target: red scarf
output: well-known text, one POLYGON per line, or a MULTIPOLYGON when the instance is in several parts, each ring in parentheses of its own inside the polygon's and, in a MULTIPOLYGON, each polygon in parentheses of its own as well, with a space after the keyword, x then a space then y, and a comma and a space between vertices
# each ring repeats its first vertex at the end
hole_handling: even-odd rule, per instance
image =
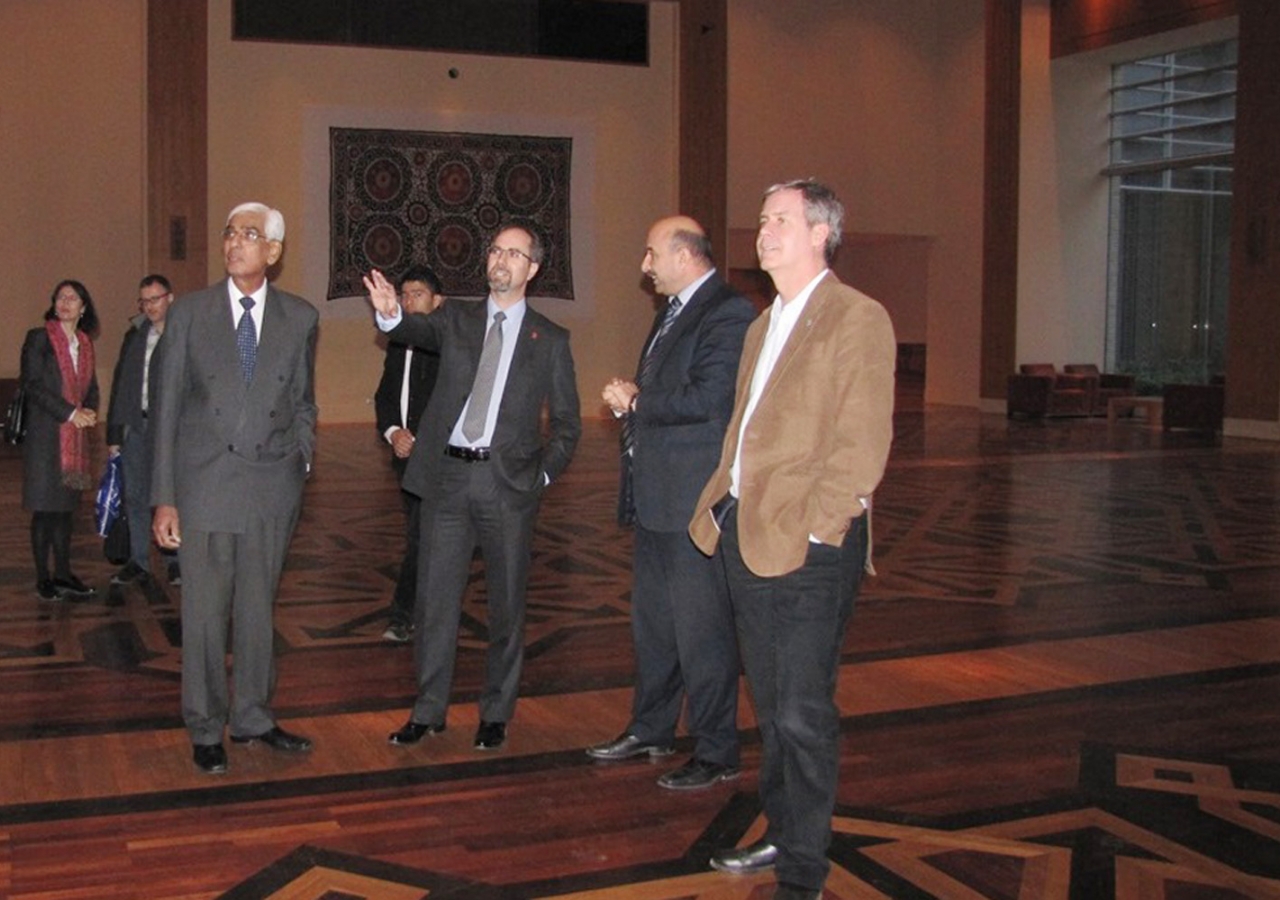
MULTIPOLYGON (((93 344, 86 333, 78 330, 78 357, 75 365, 72 361, 69 339, 59 320, 46 321, 45 329, 56 357, 61 378, 63 400, 79 408, 86 398, 94 376, 94 355, 93 344)), ((60 458, 63 485, 81 491, 92 486, 89 461, 89 451, 86 431, 67 421, 60 424, 60 458)))

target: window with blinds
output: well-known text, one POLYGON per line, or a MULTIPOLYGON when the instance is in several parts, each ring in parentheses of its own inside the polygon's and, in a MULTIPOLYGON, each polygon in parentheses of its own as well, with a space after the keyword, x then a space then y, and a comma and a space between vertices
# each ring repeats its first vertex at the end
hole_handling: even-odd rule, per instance
POLYGON ((1110 96, 1110 163, 1103 172, 1111 181, 1112 210, 1110 234, 1108 364, 1118 370, 1134 373, 1148 390, 1155 391, 1164 383, 1205 383, 1224 372, 1236 84, 1237 41, 1226 41, 1115 65, 1110 96))

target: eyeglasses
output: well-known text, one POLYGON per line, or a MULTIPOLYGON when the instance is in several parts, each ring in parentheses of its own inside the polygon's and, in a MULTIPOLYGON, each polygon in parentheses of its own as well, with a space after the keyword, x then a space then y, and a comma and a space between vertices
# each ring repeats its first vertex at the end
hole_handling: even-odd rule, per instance
POLYGON ((161 294, 152 296, 139 296, 138 301, 139 305, 145 305, 161 301, 170 296, 171 292, 166 292, 161 294))
POLYGON ((253 227, 241 230, 228 226, 222 232, 222 239, 226 242, 232 242, 238 238, 249 244, 266 243, 274 240, 253 227))
POLYGON ((505 256, 509 261, 514 262, 518 259, 522 258, 532 263, 533 260, 531 256, 516 248, 503 248, 495 245, 489 247, 487 252, 490 259, 498 257, 505 256))

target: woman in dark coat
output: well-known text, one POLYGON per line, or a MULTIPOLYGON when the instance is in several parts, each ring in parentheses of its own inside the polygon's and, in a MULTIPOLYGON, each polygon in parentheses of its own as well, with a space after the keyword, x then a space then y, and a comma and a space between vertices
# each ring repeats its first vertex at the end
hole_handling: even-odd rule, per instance
POLYGON ((23 507, 32 512, 31 535, 39 597, 48 600, 88 597, 95 592, 70 572, 71 521, 82 491, 93 484, 90 466, 89 438, 96 423, 99 392, 94 366, 93 336, 98 332, 98 320, 89 291, 78 281, 64 280, 54 288, 43 326, 27 332, 22 352, 21 381, 26 395, 27 429, 23 444, 23 507), (50 552, 53 558, 52 578, 48 565, 50 552))

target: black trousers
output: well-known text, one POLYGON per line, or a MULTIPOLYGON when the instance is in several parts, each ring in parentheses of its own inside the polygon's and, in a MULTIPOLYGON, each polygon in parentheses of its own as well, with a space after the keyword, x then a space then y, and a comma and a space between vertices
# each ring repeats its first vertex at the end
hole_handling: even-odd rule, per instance
POLYGON ((739 544, 736 509, 725 517, 720 543, 743 661, 764 745, 758 788, 768 823, 765 839, 778 847, 777 880, 819 891, 829 871, 830 822, 836 795, 839 754, 839 715, 834 699, 842 640, 860 583, 867 548, 866 517, 854 519, 841 547, 811 543, 804 564, 795 571, 776 577, 757 577, 743 564, 739 544))
POLYGON ((414 494, 401 490, 401 496, 406 519, 406 548, 398 575, 392 600, 389 620, 391 625, 411 626, 414 621, 414 613, 419 567, 418 561, 420 537, 420 499, 414 494))
POLYGON ((631 619, 636 661, 636 681, 629 732, 646 741, 665 744, 672 743, 685 697, 688 703, 688 731, 696 738, 695 757, 735 767, 740 759, 736 726, 739 664, 733 619, 721 564, 702 555, 685 532, 655 532, 636 525, 631 619))

